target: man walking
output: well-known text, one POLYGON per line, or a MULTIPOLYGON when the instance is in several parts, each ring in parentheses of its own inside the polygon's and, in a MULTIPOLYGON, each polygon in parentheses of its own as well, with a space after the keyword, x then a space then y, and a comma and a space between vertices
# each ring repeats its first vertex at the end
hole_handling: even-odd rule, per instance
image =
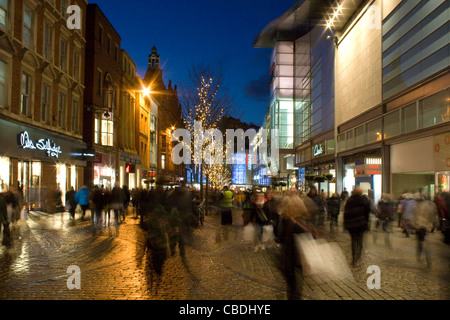
POLYGON ((356 187, 346 204, 344 214, 344 226, 349 232, 351 236, 352 256, 353 260, 352 263, 353 267, 358 267, 360 264, 360 260, 362 251, 364 232, 368 229, 369 219, 369 215, 371 211, 371 207, 369 199, 363 195, 360 187, 356 187))

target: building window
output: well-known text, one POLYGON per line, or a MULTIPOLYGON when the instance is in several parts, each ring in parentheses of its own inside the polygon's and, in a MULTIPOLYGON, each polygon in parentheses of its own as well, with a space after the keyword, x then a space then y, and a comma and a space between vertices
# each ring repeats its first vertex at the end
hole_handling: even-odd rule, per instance
POLYGON ((163 169, 163 171, 166 167, 166 162, 165 164, 166 158, 167 157, 163 154, 162 156, 161 154, 161 169, 163 169))
POLYGON ((97 95, 100 96, 102 95, 103 79, 102 71, 101 70, 97 70, 97 95))
POLYGON ((31 117, 31 76, 23 72, 22 77, 22 87, 21 108, 21 114, 26 116, 31 117))
POLYGON ((33 34, 32 29, 33 31, 32 25, 32 21, 33 17, 32 16, 32 12, 29 8, 25 7, 24 10, 24 24, 23 37, 23 41, 24 45, 30 48, 32 48, 33 38, 33 34))
POLYGON ((99 39, 98 37, 99 45, 102 46, 103 44, 103 27, 101 26, 99 26, 99 39))
POLYGON ((108 35, 107 44, 107 50, 108 54, 111 54, 111 39, 108 35))
POLYGON ((7 29, 8 17, 8 0, 0 0, 0 28, 5 29, 7 29))
POLYGON ((44 58, 48 60, 51 60, 52 58, 52 47, 53 31, 51 27, 48 23, 45 23, 44 30, 44 58))
POLYGON ((66 105, 66 97, 63 93, 59 93, 58 110, 58 124, 57 122, 58 127, 63 129, 64 127, 64 116, 66 105))
POLYGON ((50 107, 50 100, 51 95, 50 92, 50 88, 47 84, 43 84, 42 89, 42 94, 41 113, 41 121, 48 123, 50 107))
POLYGON ((66 13, 68 5, 68 1, 66 0, 60 0, 61 2, 60 1, 61 6, 60 11, 61 9, 61 13, 64 17, 66 14, 66 13))
POLYGON ((161 138, 161 148, 164 149, 166 148, 166 135, 162 135, 161 138))
POLYGON ((105 119, 102 119, 101 126, 102 133, 101 131, 102 138, 101 136, 102 145, 109 146, 113 146, 113 121, 105 119))
POLYGON ((94 131, 95 135, 94 138, 94 142, 95 144, 99 144, 99 138, 100 130, 99 132, 100 126, 100 120, 98 115, 96 115, 95 120, 95 127, 94 131))
POLYGON ((67 43, 66 41, 62 39, 60 43, 61 43, 60 48, 60 67, 62 71, 67 72, 67 43))
POLYGON ((6 63, 0 60, 0 107, 6 107, 7 102, 6 95, 7 90, 6 89, 6 70, 7 66, 6 63))
POLYGON ((79 110, 78 101, 74 100, 73 99, 72 108, 72 120, 71 125, 72 123, 72 132, 77 133, 78 133, 78 129, 79 125, 78 120, 78 116, 79 110))
POLYGON ((80 80, 80 58, 81 56, 79 52, 75 51, 74 53, 73 64, 73 76, 76 80, 80 80))

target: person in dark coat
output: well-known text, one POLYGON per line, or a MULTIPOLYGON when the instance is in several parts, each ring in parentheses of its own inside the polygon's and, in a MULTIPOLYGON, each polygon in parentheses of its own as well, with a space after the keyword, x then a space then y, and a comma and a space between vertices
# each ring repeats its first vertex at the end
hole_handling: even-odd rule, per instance
POLYGON ((314 202, 317 207, 316 211, 313 215, 314 224, 316 227, 320 227, 324 225, 325 221, 325 202, 322 198, 318 193, 316 188, 313 185, 307 195, 314 202))
POLYGON ((131 198, 131 194, 129 189, 128 186, 124 185, 123 185, 122 189, 124 194, 123 214, 123 219, 124 221, 127 214, 129 205, 131 198))
POLYGON ((351 237, 352 255, 352 265, 355 267, 359 266, 362 253, 364 232, 368 230, 369 221, 369 217, 371 210, 371 205, 369 199, 363 195, 360 187, 356 187, 351 196, 348 200, 345 207, 344 216, 344 226, 349 232, 351 237))
POLYGON ((75 200, 75 195, 76 193, 73 187, 71 187, 66 193, 66 206, 70 215, 71 220, 75 219, 75 212, 77 204, 75 200))
POLYGON ((104 206, 103 197, 102 191, 97 187, 99 186, 95 186, 90 194, 90 200, 92 201, 94 208, 95 214, 92 214, 92 224, 94 227, 96 222, 98 224, 96 225, 101 225, 101 221, 102 211, 104 206))
POLYGON ((379 202, 378 201, 377 210, 378 214, 377 217, 381 223, 382 228, 385 233, 385 244, 390 247, 391 245, 389 235, 392 230, 392 221, 394 221, 397 210, 397 202, 393 199, 392 195, 383 193, 379 202))
POLYGON ((341 200, 337 193, 333 193, 333 194, 327 201, 327 210, 329 214, 330 220, 330 231, 333 232, 338 225, 338 218, 340 213, 341 205, 341 200))

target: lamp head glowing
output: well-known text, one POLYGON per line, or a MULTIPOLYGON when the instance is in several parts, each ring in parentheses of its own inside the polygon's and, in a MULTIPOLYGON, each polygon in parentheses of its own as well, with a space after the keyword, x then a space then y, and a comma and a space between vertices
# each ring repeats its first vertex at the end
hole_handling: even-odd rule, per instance
POLYGON ((149 97, 151 92, 151 91, 150 87, 144 87, 142 91, 142 92, 144 96, 145 97, 149 97))

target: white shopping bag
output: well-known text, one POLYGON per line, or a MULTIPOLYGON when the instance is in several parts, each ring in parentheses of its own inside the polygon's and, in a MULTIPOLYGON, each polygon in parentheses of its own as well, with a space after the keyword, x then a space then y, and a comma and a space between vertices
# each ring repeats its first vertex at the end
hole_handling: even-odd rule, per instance
POLYGON ((326 240, 322 239, 315 240, 310 233, 304 233, 295 235, 295 239, 301 261, 303 273, 306 276, 314 277, 317 280, 321 280, 325 281, 330 280, 352 280, 353 277, 347 262, 343 253, 339 246, 335 243, 328 243, 326 240))
POLYGON ((251 223, 249 223, 243 227, 243 240, 246 242, 252 242, 255 240, 256 232, 255 226, 251 223))
POLYGON ((263 227, 262 236, 262 243, 266 243, 269 242, 274 241, 275 237, 273 227, 272 225, 266 225, 263 227))

